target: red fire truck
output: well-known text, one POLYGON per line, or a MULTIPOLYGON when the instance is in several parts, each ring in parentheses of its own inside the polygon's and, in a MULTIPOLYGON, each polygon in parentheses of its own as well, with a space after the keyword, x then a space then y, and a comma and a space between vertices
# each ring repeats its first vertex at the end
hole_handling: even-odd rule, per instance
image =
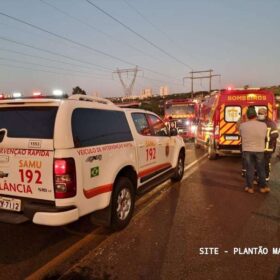
POLYGON ((167 122, 171 121, 176 122, 176 126, 178 130, 179 135, 180 135, 186 140, 190 139, 194 139, 196 128, 197 118, 199 110, 199 106, 198 101, 190 99, 172 99, 165 102, 164 111, 164 120, 167 122))
POLYGON ((205 99, 201 104, 198 124, 196 132, 195 143, 196 148, 203 146, 208 149, 208 159, 214 159, 219 155, 231 154, 240 152, 241 139, 238 131, 236 123, 241 119, 245 120, 246 113, 248 106, 255 106, 256 111, 263 107, 267 108, 268 112, 268 117, 274 121, 277 121, 277 109, 273 92, 269 90, 261 89, 231 89, 214 92, 207 97, 205 99))

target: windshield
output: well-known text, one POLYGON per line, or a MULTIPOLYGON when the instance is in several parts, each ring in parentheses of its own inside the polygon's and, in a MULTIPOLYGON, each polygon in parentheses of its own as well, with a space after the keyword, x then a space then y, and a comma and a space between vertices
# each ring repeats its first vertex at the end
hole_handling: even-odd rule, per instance
POLYGON ((166 108, 165 113, 169 115, 181 115, 190 114, 194 114, 195 110, 194 105, 192 104, 181 104, 175 105, 175 104, 173 105, 167 105, 166 108))
POLYGON ((0 129, 7 129, 7 137, 22 138, 31 138, 48 139, 52 139, 53 137, 55 119, 58 107, 11 107, 7 108, 0 108, 0 129))

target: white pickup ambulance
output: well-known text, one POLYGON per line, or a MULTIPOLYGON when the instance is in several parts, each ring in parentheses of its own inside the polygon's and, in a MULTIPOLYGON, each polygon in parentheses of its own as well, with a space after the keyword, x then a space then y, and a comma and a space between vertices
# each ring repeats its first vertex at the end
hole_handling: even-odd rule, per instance
POLYGON ((58 226, 67 224, 77 220, 84 215, 101 211, 106 212, 106 220, 111 227, 116 230, 125 227, 130 221, 134 207, 135 195, 144 190, 170 178, 174 181, 181 181, 184 172, 185 150, 183 139, 168 130, 163 121, 155 114, 147 111, 136 109, 121 109, 108 100, 81 95, 73 95, 68 98, 61 99, 51 98, 37 98, 5 99, 0 101, 0 222, 19 223, 30 220, 37 224, 53 226, 58 226))

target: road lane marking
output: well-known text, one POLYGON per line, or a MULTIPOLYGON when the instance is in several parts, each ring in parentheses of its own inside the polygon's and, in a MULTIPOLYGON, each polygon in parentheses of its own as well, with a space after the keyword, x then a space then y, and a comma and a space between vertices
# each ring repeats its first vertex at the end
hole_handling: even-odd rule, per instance
MULTIPOLYGON (((104 228, 99 227, 83 238, 75 243, 70 247, 57 256, 34 272, 27 277, 26 280, 36 280, 43 279, 47 275, 55 271, 56 268, 77 252, 84 246, 91 242, 97 238, 100 238, 100 236, 104 236, 104 228)), ((164 187, 170 183, 168 180, 155 188, 137 200, 136 205, 137 206, 147 200, 153 195, 158 192, 164 187)), ((156 204, 162 199, 163 195, 168 192, 163 192, 150 203, 134 215, 133 218, 139 217, 146 213, 146 211, 156 204)), ((184 168, 184 172, 190 169, 196 164, 203 160, 208 154, 205 154, 193 162, 189 164, 184 168)), ((109 239, 110 236, 114 236, 114 234, 110 234, 107 238, 100 243, 94 250, 101 246, 105 241, 109 239)), ((192 173, 184 176, 183 180, 190 176, 192 173)))
MULTIPOLYGON (((155 195, 155 194, 160 192, 162 190, 168 185, 172 185, 172 183, 168 180, 150 190, 149 192, 145 193, 145 195, 140 197, 136 202, 135 205, 138 206, 144 203, 148 200, 149 200, 151 196, 155 195)), ((186 166, 185 165, 184 172, 185 172, 189 169, 191 169, 194 165, 198 163, 206 157, 207 157, 207 154, 205 154, 199 158, 186 166)), ((182 180, 186 179, 185 178, 185 176, 184 176, 182 180)))
POLYGON ((199 162, 206 157, 207 157, 208 154, 205 154, 199 158, 186 166, 184 169, 185 172, 187 169, 189 169, 197 163, 199 162))
MULTIPOLYGON (((98 254, 98 250, 103 247, 106 247, 106 244, 111 242, 112 239, 117 235, 122 233, 121 230, 120 232, 116 232, 116 233, 109 236, 104 240, 95 248, 91 251, 88 252, 84 257, 79 260, 79 263, 76 264, 71 267, 66 271, 65 271, 63 275, 67 275, 72 270, 81 263, 83 263, 88 258, 92 256, 92 254, 98 254)), ((132 221, 134 221, 134 222, 139 219, 145 215, 150 211, 152 207, 158 204, 168 193, 171 189, 172 188, 168 188, 166 192, 161 193, 154 199, 133 216, 132 221)), ((189 173, 184 176, 184 180, 190 176, 195 172, 199 166, 197 166, 197 168, 196 168, 189 173)), ((197 160, 196 163, 200 162, 201 161, 206 157, 204 156, 203 156, 197 160)), ((194 164, 190 164, 187 166, 189 170, 193 165, 194 164)), ((129 224, 128 227, 130 226, 129 224)))
POLYGON ((101 235, 103 230, 105 229, 99 228, 88 234, 82 239, 75 243, 70 247, 57 256, 33 273, 27 277, 26 276, 26 280, 37 280, 42 279, 51 272, 54 272, 55 268, 57 267, 70 257, 80 250, 81 248, 82 247, 86 245, 90 242, 94 240, 98 237, 100 237, 100 233, 101 235))

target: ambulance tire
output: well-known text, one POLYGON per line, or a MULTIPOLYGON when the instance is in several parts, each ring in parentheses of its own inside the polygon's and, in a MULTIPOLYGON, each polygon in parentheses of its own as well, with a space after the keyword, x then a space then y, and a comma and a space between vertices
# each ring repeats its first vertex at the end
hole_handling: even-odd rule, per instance
POLYGON ((122 229, 126 227, 129 223, 132 217, 134 209, 135 199, 135 192, 132 181, 127 177, 119 177, 114 185, 114 188, 112 196, 111 221, 111 227, 110 227, 113 231, 117 231, 122 229))
POLYGON ((214 144, 213 140, 210 140, 208 146, 208 158, 209 160, 213 160, 217 159, 217 155, 214 144))
POLYGON ((176 166, 174 175, 171 177, 171 181, 174 182, 178 182, 182 180, 184 173, 185 161, 185 157, 183 152, 180 152, 177 163, 177 166, 176 166))

